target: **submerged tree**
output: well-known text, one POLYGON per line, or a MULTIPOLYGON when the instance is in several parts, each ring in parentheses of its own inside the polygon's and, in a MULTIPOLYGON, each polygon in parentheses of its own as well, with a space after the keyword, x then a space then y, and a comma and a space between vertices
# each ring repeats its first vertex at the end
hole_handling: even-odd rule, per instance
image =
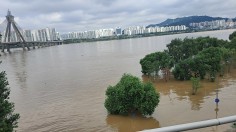
POLYGON ((216 75, 216 73, 220 71, 221 67, 221 63, 223 56, 223 54, 221 48, 211 47, 209 48, 208 48, 199 53, 199 55, 203 61, 204 64, 207 65, 207 69, 206 70, 209 74, 212 82, 215 81, 216 75))
POLYGON ((212 81, 214 81, 217 73, 220 71, 223 73, 223 66, 227 65, 233 60, 231 52, 228 48, 236 49, 236 39, 234 39, 229 43, 228 41, 222 40, 216 38, 204 37, 197 37, 199 38, 194 38, 176 39, 172 40, 170 44, 167 45, 167 50, 161 52, 157 52, 146 55, 140 62, 142 69, 142 73, 146 75, 152 75, 156 76, 159 71, 163 71, 165 80, 167 80, 170 75, 170 69, 173 68, 173 74, 176 79, 181 80, 190 80, 191 77, 199 77, 204 80, 205 75, 209 75, 212 81))
POLYGON ((106 95, 107 97, 105 101, 105 106, 109 113, 112 114, 117 114, 126 115, 130 113, 131 112, 139 112, 143 115, 151 115, 154 111, 159 102, 159 94, 151 83, 142 83, 139 78, 136 77, 129 74, 124 74, 119 82, 114 86, 109 86, 106 91, 106 95))
POLYGON ((225 48, 215 47, 211 47, 203 50, 196 55, 190 58, 183 60, 176 64, 175 69, 174 67, 173 73, 174 77, 179 80, 188 80, 192 77, 196 77, 195 78, 199 77, 203 80, 206 74, 209 74, 210 77, 212 82, 214 82, 215 81, 216 75, 218 72, 222 71, 223 65, 224 64, 225 65, 230 62, 230 57, 231 59, 232 54, 229 50, 225 48))
POLYGON ((169 76, 170 72, 170 68, 173 67, 173 60, 169 55, 167 52, 154 52, 156 53, 152 53, 147 55, 142 59, 141 58, 140 63, 142 68, 142 72, 145 74, 149 75, 154 74, 156 76, 157 76, 159 71, 161 70, 164 74, 164 77, 166 81, 169 76))
POLYGON ((172 40, 170 44, 167 45, 167 50, 169 55, 174 59, 175 63, 177 63, 184 60, 194 56, 198 54, 201 51, 207 48, 212 47, 222 47, 227 46, 228 42, 224 40, 220 40, 216 38, 204 37, 200 37, 196 38, 186 38, 182 40, 180 39, 176 39, 172 40))
POLYGON ((9 85, 6 77, 6 73, 5 72, 1 72, 0 75, 0 132, 12 132, 17 126, 17 121, 20 117, 19 114, 17 114, 13 113, 14 109, 14 104, 10 102, 9 103, 9 98, 10 90, 8 86, 9 85))
POLYGON ((197 92, 197 91, 200 87, 200 78, 192 77, 191 76, 192 88, 192 93, 194 96, 197 92))

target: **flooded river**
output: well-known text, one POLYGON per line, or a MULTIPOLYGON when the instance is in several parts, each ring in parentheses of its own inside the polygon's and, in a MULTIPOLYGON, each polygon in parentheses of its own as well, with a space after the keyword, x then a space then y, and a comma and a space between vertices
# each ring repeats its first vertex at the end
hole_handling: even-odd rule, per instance
MULTIPOLYGON (((74 132, 102 132, 107 131, 130 132, 139 130, 148 129, 215 118, 234 115, 236 114, 236 87, 236 70, 233 69, 223 77, 218 79, 214 84, 206 80, 201 82, 202 87, 195 96, 191 95, 191 83, 187 81, 176 81, 173 79, 167 82, 160 80, 155 80, 142 76, 139 60, 149 53, 164 50, 166 46, 172 39, 177 38, 208 36, 216 37, 222 39, 228 39, 228 36, 235 30, 223 30, 221 31, 214 31, 151 37, 121 40, 105 41, 65 45, 42 48, 25 52, 20 49, 14 51, 10 54, 3 54, 0 58, 2 62, 0 69, 6 71, 11 90, 10 100, 15 103, 15 112, 20 113, 21 117, 19 121, 19 125, 18 132, 55 132, 60 131, 65 132, 69 131, 74 132), (145 118, 137 115, 121 116, 108 115, 104 106, 105 94, 106 88, 110 85, 115 85, 119 80, 123 73, 130 73, 145 81, 153 81, 157 89, 160 93, 160 103, 151 117, 145 118), (217 112, 217 105, 213 102, 215 101, 217 88, 220 101, 217 112)), ((203 131, 224 131, 230 128, 231 123, 218 127, 212 127, 201 130, 203 131)))

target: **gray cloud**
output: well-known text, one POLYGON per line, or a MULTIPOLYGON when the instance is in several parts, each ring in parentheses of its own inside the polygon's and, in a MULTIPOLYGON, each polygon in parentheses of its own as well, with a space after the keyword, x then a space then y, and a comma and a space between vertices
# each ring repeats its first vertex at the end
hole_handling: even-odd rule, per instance
POLYGON ((234 0, 163 0, 94 0, 1 0, 0 5, 1 12, 0 13, 0 19, 1 23, 5 18, 4 18, 8 9, 10 9, 16 20, 20 26, 24 29, 37 29, 47 27, 54 27, 60 32, 80 31, 97 29, 104 28, 113 28, 118 26, 123 27, 139 25, 146 25, 161 22, 168 18, 173 18, 185 16, 198 15, 206 15, 213 16, 228 17, 232 18, 235 17, 235 13, 236 1, 234 0))

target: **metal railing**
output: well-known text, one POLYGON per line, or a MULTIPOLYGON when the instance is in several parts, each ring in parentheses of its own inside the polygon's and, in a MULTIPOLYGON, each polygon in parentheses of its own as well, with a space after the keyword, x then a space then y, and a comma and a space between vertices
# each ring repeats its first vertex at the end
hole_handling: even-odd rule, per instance
POLYGON ((190 130, 202 128, 207 127, 219 125, 224 124, 236 122, 236 115, 232 116, 230 116, 221 118, 208 120, 196 122, 184 124, 177 125, 166 127, 154 129, 144 130, 140 132, 174 132, 190 130))

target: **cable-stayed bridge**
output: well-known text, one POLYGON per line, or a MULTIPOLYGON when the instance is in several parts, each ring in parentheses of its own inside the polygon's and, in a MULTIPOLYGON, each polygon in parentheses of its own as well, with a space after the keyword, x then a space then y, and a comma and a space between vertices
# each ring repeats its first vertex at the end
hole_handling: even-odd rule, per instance
POLYGON ((25 49, 30 50, 30 48, 31 46, 34 50, 35 48, 36 47, 43 47, 55 45, 61 45, 62 43, 62 41, 57 39, 55 28, 54 30, 47 28, 43 30, 37 30, 33 31, 29 30, 24 30, 15 22, 14 17, 9 10, 8 10, 6 18, 0 25, 0 46, 2 53, 6 48, 9 53, 11 48, 18 48, 22 47, 24 51, 25 49))

